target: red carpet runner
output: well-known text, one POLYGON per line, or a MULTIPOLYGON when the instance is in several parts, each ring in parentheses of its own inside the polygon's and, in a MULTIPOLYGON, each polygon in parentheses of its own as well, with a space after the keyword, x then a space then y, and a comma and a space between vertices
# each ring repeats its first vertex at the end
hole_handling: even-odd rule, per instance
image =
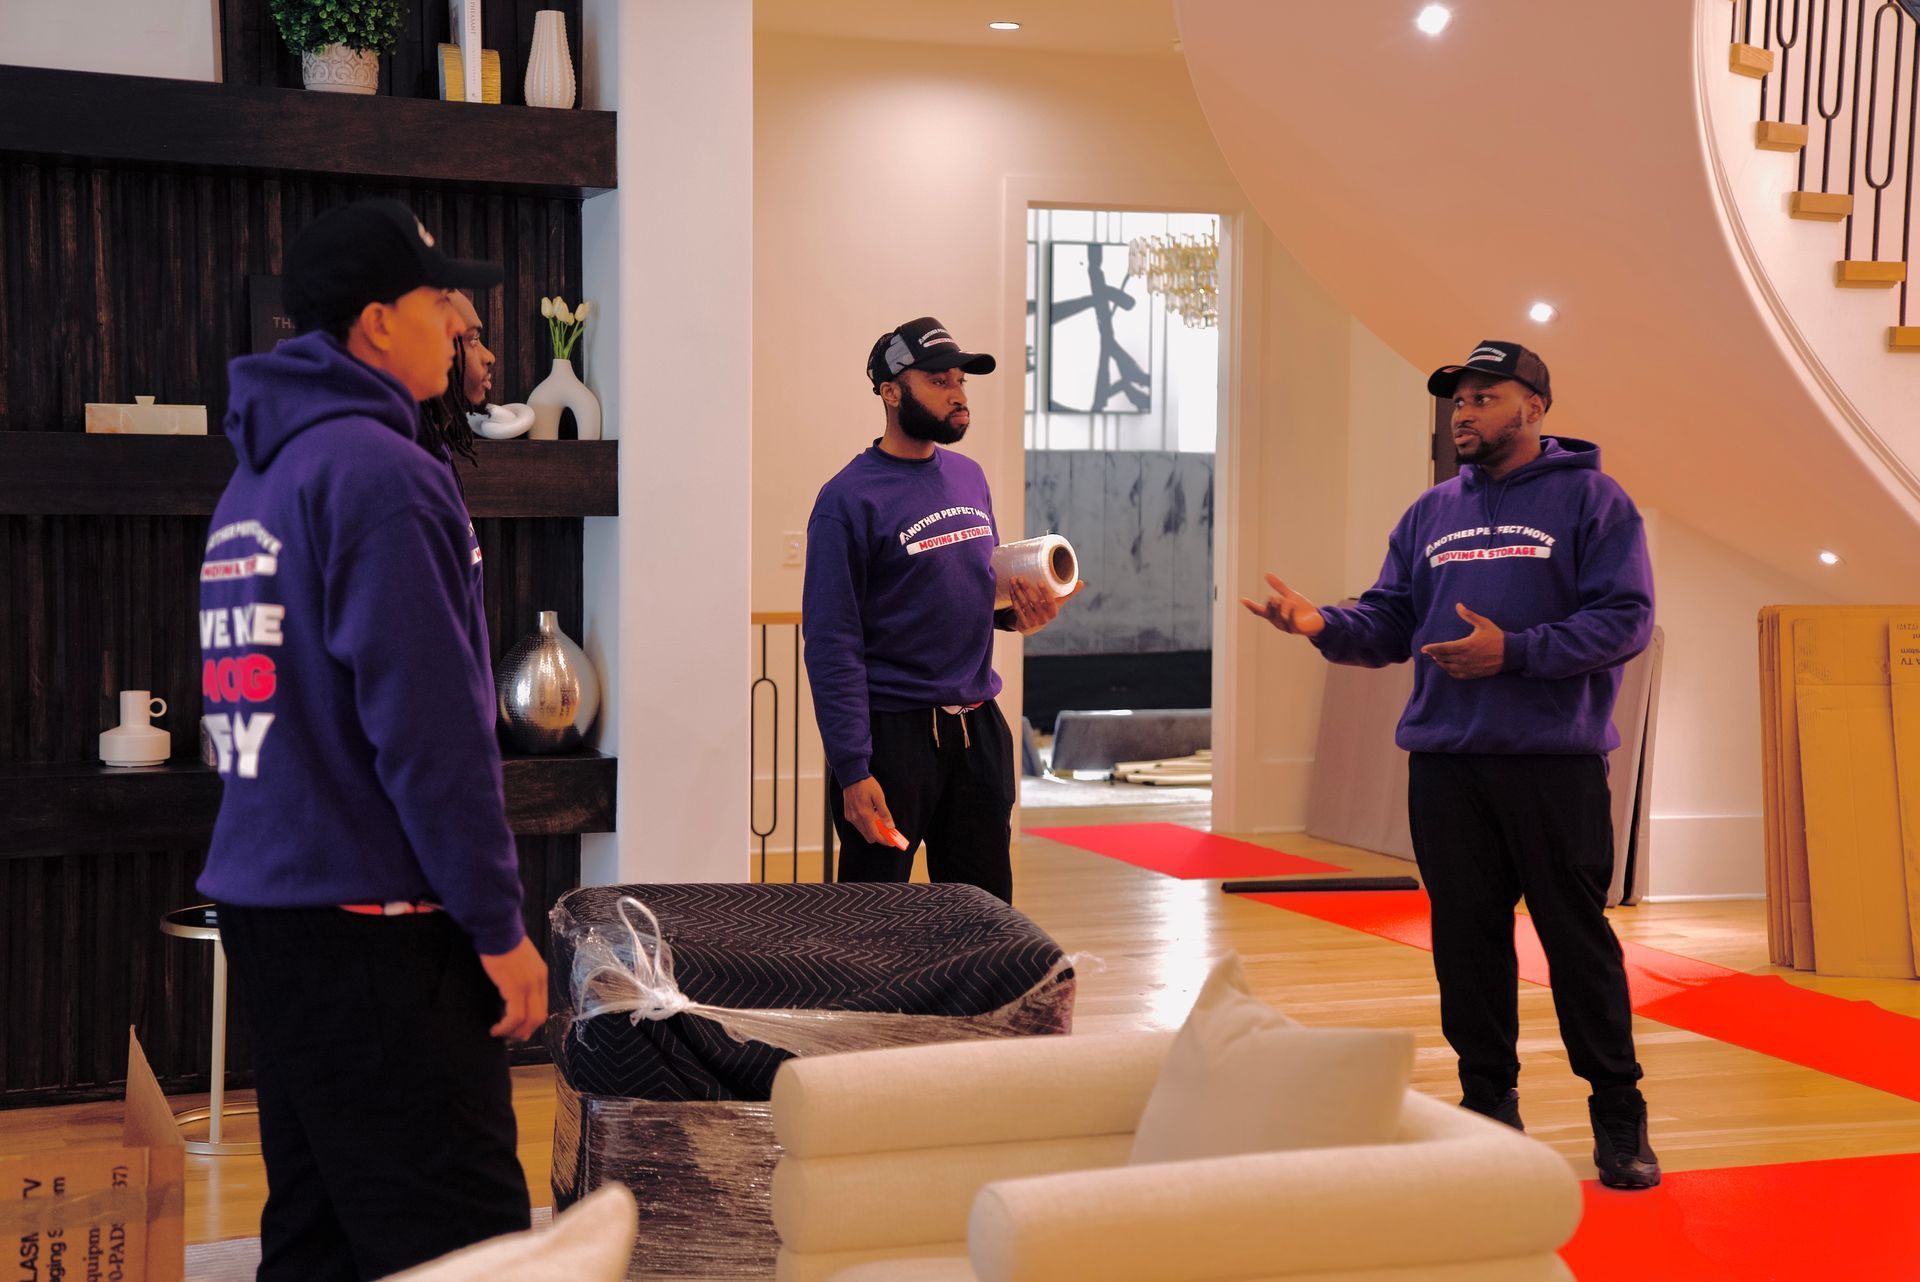
POLYGON ((1348 871, 1339 866, 1168 823, 1142 823, 1027 829, 1027 833, 1181 879, 1221 879, 1348 871))
POLYGON ((1909 1282, 1920 1277, 1920 1234, 1913 1229, 1914 1206, 1920 1205, 1920 1155, 1898 1155, 1668 1173, 1659 1189, 1629 1193, 1605 1189, 1590 1181, 1584 1186, 1585 1212, 1577 1234, 1559 1253, 1581 1282, 1889 1282, 1909 1282))
MULTIPOLYGON (((1623 940, 1633 1010, 1647 1018, 1920 1102, 1920 1022, 1866 1002, 1850 1001, 1802 988, 1776 976, 1753 976, 1623 940)), ((1263 903, 1420 948, 1431 950, 1430 924, 1424 891, 1360 893, 1318 892, 1247 896, 1263 903)), ((1550 987, 1547 963, 1529 917, 1516 915, 1516 945, 1522 979, 1550 987)))

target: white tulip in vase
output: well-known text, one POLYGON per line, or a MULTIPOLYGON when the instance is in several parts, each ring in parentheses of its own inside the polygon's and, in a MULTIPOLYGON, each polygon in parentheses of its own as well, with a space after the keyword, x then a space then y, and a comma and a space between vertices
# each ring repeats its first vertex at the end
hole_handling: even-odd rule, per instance
POLYGON ((575 418, 578 440, 598 440, 601 435, 601 407, 596 397, 576 375, 570 357, 582 334, 592 303, 584 300, 577 309, 570 308, 561 296, 541 299, 541 314, 548 322, 553 358, 551 373, 529 394, 527 402, 534 414, 534 424, 527 437, 531 440, 557 440, 562 410, 571 410, 575 418))

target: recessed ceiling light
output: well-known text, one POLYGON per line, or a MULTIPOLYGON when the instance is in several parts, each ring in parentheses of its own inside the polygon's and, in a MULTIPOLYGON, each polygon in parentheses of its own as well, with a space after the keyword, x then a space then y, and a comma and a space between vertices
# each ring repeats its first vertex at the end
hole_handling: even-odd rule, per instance
POLYGON ((1819 553, 1819 560, 1824 564, 1829 566, 1838 565, 1841 561, 1841 557, 1837 554, 1829 550, 1824 550, 1819 553))
POLYGON ((1452 13, 1445 5, 1431 4, 1422 9, 1416 18, 1416 24, 1422 32, 1431 36, 1436 36, 1442 33, 1450 23, 1452 13))
POLYGON ((991 29, 999 31, 1011 31, 1020 29, 1020 23, 1008 21, 995 21, 988 24, 991 29))
POLYGON ((1528 314, 1530 319, 1537 323, 1546 323, 1554 319, 1557 314, 1556 310, 1551 304, 1544 302, 1536 302, 1530 308, 1528 314))

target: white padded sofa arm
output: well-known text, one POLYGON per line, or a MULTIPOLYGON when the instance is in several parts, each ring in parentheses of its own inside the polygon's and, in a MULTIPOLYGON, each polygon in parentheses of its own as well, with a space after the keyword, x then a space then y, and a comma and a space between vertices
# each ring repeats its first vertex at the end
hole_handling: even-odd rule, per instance
POLYGON ((1291 1274, 1420 1266, 1551 1253, 1571 1236, 1582 1212, 1579 1185, 1567 1163, 1553 1151, 1493 1122, 1409 1093, 1403 1128, 1418 1137, 1387 1145, 1274 1153, 1055 1174, 993 1183, 980 1192, 969 1217, 969 1251, 981 1282, 1044 1282, 1065 1277, 1098 1277, 1104 1282, 1150 1282, 1274 1276, 1276 1260, 1291 1274))

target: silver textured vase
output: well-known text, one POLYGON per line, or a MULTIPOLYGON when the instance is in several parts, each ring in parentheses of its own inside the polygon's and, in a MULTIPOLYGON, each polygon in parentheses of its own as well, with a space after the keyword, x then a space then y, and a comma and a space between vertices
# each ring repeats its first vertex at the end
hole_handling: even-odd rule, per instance
POLYGON ((495 675, 499 715, 505 738, 517 750, 529 753, 565 752, 579 748, 596 715, 599 703, 598 681, 582 650, 558 628, 556 612, 540 611, 537 630, 514 646, 503 659, 495 675))

